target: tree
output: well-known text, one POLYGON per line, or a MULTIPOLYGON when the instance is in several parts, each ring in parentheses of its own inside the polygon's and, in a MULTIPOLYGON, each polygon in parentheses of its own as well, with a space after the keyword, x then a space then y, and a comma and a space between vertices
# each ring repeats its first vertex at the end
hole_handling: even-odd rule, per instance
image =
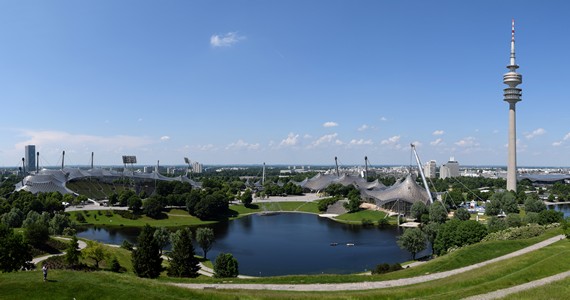
POLYGON ((87 241, 88 247, 83 250, 83 253, 84 257, 91 259, 95 262, 95 268, 99 270, 99 264, 100 262, 105 260, 109 255, 109 253, 102 243, 97 242, 93 241, 87 241))
POLYGON ((10 228, 3 224, 0 224, 0 271, 5 272, 9 272, 16 271, 28 266, 28 262, 32 260, 32 256, 30 247, 24 240, 22 234, 17 234, 10 228))
POLYGON ((215 240, 214 232, 213 229, 206 227, 201 227, 196 230, 196 238, 197 242, 203 251, 204 257, 204 259, 207 259, 207 253, 212 247, 215 240))
POLYGON ((142 205, 142 201, 140 197, 138 195, 134 194, 128 198, 128 207, 130 211, 131 209, 134 213, 138 213, 141 209, 142 205))
POLYGON ((154 234, 154 238, 158 244, 160 248, 160 253, 162 256, 162 251, 170 241, 170 237, 171 233, 166 227, 160 227, 155 230, 154 234))
POLYGON ((519 210, 518 207, 515 195, 510 192, 501 192, 493 194, 490 198, 490 202, 486 204, 486 215, 493 216, 497 215, 502 212, 506 214, 513 213, 518 213, 519 210))
POLYGON ((71 223, 67 215, 66 215, 62 213, 56 213, 50 221, 49 223, 50 229, 50 233, 56 235, 60 235, 62 234, 64 229, 68 227, 70 227, 70 223, 71 223))
POLYGON ((521 214, 512 213, 510 214, 508 214, 506 218, 507 226, 510 227, 518 227, 522 226, 522 219, 520 215, 521 214))
POLYGON ((232 254, 228 253, 220 253, 216 259, 214 265, 214 277, 219 278, 223 278, 236 277, 239 275, 238 264, 237 260, 233 256, 232 254))
POLYGON ((160 253, 160 247, 154 237, 154 232, 156 229, 147 224, 143 228, 137 240, 137 248, 133 250, 132 255, 133 270, 137 276, 145 278, 157 278, 162 270, 162 259, 160 253))
POLYGON ((474 220, 468 220, 466 221, 461 221, 457 228, 456 245, 459 247, 476 243, 482 240, 487 234, 487 230, 486 226, 474 220))
POLYGON ((488 232, 490 233, 499 231, 504 230, 508 228, 507 222, 504 218, 492 217, 487 220, 488 232))
POLYGON ((415 260, 416 254, 426 248, 426 237, 422 231, 418 228, 410 228, 405 230, 403 234, 398 238, 397 242, 401 249, 406 250, 412 254, 412 259, 415 260))
POLYGON ((540 212, 538 218, 538 222, 540 225, 544 225, 561 222, 563 218, 563 214, 561 211, 549 210, 545 210, 540 212))
POLYGON ((34 223, 27 226, 24 232, 24 240, 29 244, 36 248, 39 248, 45 244, 49 239, 49 232, 48 228, 39 223, 34 223))
POLYGON ((539 213, 542 211, 546 210, 546 206, 542 200, 538 199, 533 198, 535 197, 529 197, 525 200, 524 204, 526 213, 527 212, 534 212, 539 213))
POLYGON ((79 246, 78 241, 76 236, 73 236, 69 242, 67 247, 66 249, 65 260, 68 266, 73 268, 75 266, 79 264, 79 259, 81 256, 81 251, 79 250, 79 246))
POLYGON ((360 210, 361 198, 360 193, 357 189, 352 189, 347 193, 348 203, 345 203, 344 206, 348 211, 349 213, 356 212, 360 210))
POLYGON ((251 205, 252 201, 253 201, 252 192, 248 187, 243 193, 240 198, 242 203, 247 207, 247 206, 251 205))
POLYGON ((428 214, 429 212, 428 207, 423 202, 419 201, 413 204, 410 209, 412 218, 413 218, 417 220, 421 220, 421 216, 424 214, 428 214))
POLYGON ((172 250, 169 254, 170 260, 170 265, 167 272, 168 276, 179 277, 196 277, 200 268, 198 259, 195 256, 195 251, 192 242, 192 231, 187 227, 180 230, 173 234, 172 241, 172 250))
POLYGON ((435 240, 438 234, 441 224, 433 222, 431 222, 426 225, 422 227, 422 231, 423 231, 425 235, 427 240, 431 245, 431 249, 432 255, 435 254, 434 250, 434 246, 435 240))
POLYGON ((466 221, 469 220, 471 216, 469 212, 466 208, 460 207, 462 208, 457 209, 454 216, 457 220, 458 219, 462 221, 466 221))
POLYGON ((24 216, 22 212, 19 208, 15 207, 13 207, 10 211, 2 216, 1 221, 2 223, 8 227, 12 228, 16 228, 21 227, 24 219, 23 216, 24 216))
POLYGON ((159 218, 162 212, 163 207, 159 199, 158 198, 153 196, 153 197, 146 199, 144 202, 143 212, 149 217, 155 219, 159 218))
POLYGON ((432 203, 430 207, 429 208, 429 217, 431 222, 442 223, 444 223, 447 219, 447 213, 443 203, 437 201, 433 203, 432 203))

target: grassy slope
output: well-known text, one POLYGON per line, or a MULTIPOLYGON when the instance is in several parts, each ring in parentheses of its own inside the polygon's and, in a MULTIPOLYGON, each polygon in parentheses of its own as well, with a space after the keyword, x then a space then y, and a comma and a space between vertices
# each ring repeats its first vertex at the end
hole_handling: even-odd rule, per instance
MULTIPOLYGON (((237 298, 260 299, 370 299, 386 298, 397 299, 411 298, 434 299, 455 299, 513 286, 568 270, 570 265, 570 241, 564 240, 540 250, 512 259, 443 279, 409 286, 367 291, 325 293, 319 292, 246 291, 221 291, 187 290, 164 285, 164 280, 147 280, 137 278, 131 274, 117 274, 105 272, 80 272, 53 270, 48 277, 53 281, 45 283, 41 282, 41 271, 36 271, 0 274, 0 299, 70 299, 74 297, 78 299, 131 299, 135 298, 156 299, 180 299, 184 298, 201 299, 233 299, 237 298)), ((559 293, 567 293, 569 280, 554 284, 548 288, 540 288, 526 293, 524 297, 550 298, 554 296, 561 298, 559 293)))
POLYGON ((343 221, 355 222, 360 223, 364 219, 370 220, 374 222, 376 222, 380 219, 384 219, 386 215, 387 214, 381 211, 367 210, 361 210, 353 213, 349 213, 343 214, 335 218, 335 219, 343 221))

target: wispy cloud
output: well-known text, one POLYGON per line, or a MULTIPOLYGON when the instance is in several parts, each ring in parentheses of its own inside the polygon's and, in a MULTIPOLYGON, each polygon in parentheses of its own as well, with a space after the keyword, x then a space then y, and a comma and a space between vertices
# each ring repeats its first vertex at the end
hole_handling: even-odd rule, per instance
POLYGON ((163 141, 167 141, 171 139, 170 136, 165 136, 167 135, 160 137, 160 140, 163 141))
POLYGON ((354 146, 367 145, 371 145, 373 144, 372 140, 368 140, 360 139, 358 140, 354 139, 349 142, 349 145, 354 146))
POLYGON ((438 138, 435 140, 430 142, 430 145, 435 146, 442 144, 443 140, 442 138, 438 138))
POLYGON ((249 143, 246 142, 241 139, 239 139, 239 140, 233 143, 230 143, 226 148, 226 150, 240 150, 244 149, 249 150, 257 150, 260 148, 260 144, 258 143, 253 144, 249 143))
POLYGON ((385 117, 383 116, 379 118, 381 119, 380 120, 384 122, 389 120, 385 117))
POLYGON ((444 131, 442 130, 435 130, 432 134, 432 135, 437 136, 443 135, 444 133, 444 131))
POLYGON ((365 131, 371 128, 369 125, 365 124, 364 124, 357 129, 359 131, 365 131))
POLYGON ((531 139, 538 136, 542 135, 546 133, 546 130, 542 128, 538 128, 530 133, 525 134, 525 136, 527 139, 531 139))
POLYGON ((570 138, 570 132, 566 134, 561 141, 557 141, 552 143, 552 146, 556 146, 554 147, 560 146, 565 143, 565 141, 569 140, 570 138))
POLYGON ((338 134, 336 133, 332 133, 334 134, 328 134, 321 137, 315 141, 310 145, 310 148, 315 147, 326 144, 330 144, 332 143, 337 145, 341 145, 344 143, 338 139, 337 140, 338 134))
POLYGON ((216 34, 211 36, 210 41, 210 45, 215 48, 218 47, 229 47, 239 42, 240 41, 244 40, 247 38, 245 36, 241 36, 236 32, 229 32, 223 35, 218 35, 216 34))
POLYGON ((339 124, 335 122, 329 121, 330 122, 325 122, 323 125, 323 127, 328 128, 333 127, 337 127, 339 124))
POLYGON ((294 146, 298 144, 299 140, 299 134, 289 133, 289 135, 284 139, 280 142, 279 146, 294 146))
POLYGON ((475 147, 480 145, 474 137, 467 137, 463 139, 454 144, 460 147, 475 147))
POLYGON ((399 142, 400 138, 399 134, 398 136, 393 136, 387 139, 381 141, 381 144, 384 145, 390 145, 397 144, 399 142))

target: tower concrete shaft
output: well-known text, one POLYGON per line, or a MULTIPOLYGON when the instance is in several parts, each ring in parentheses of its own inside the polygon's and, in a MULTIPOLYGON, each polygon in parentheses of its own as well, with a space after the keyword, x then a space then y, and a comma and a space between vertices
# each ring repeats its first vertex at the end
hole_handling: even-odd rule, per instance
POLYGON ((516 146, 516 103, 521 101, 522 89, 516 87, 522 83, 522 75, 517 73, 516 71, 519 67, 515 61, 515 57, 514 18, 512 21, 512 34, 511 43, 510 64, 506 67, 510 70, 503 77, 503 83, 509 86, 504 89, 504 101, 509 102, 509 110, 508 153, 507 176, 507 190, 517 192, 517 169, 516 146))

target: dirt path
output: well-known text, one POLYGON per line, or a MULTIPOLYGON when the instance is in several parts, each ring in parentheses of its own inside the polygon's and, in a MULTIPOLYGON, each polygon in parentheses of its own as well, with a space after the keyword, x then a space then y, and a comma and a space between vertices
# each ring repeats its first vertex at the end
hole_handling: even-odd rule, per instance
POLYGON ((494 263, 522 255, 534 251, 552 244, 564 238, 564 235, 559 235, 536 244, 500 257, 454 270, 409 278, 372 282, 345 283, 325 284, 200 284, 172 283, 172 285, 192 289, 234 289, 257 290, 273 290, 296 291, 346 291, 363 290, 378 289, 409 285, 426 282, 449 277, 494 263))

